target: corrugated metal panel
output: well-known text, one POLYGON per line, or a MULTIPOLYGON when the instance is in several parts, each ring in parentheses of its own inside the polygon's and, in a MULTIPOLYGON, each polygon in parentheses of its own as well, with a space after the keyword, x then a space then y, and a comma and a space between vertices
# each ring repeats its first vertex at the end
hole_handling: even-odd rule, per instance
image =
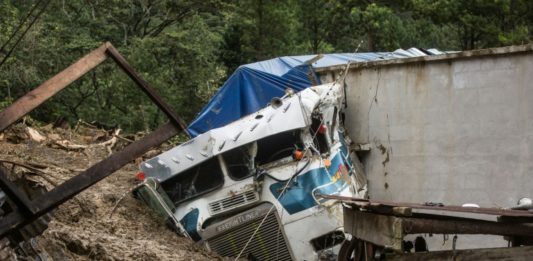
MULTIPOLYGON (((357 63, 358 62, 366 62, 382 60, 399 59, 403 58, 418 57, 430 55, 435 55, 446 54, 436 49, 423 50, 416 48, 411 48, 406 50, 402 49, 398 49, 392 52, 378 52, 356 53, 347 53, 325 54, 322 57, 312 64, 312 68, 321 68, 340 65, 346 64, 349 61, 357 63)), ((306 58, 313 59, 306 56, 304 57, 306 58)), ((302 58, 305 56, 301 56, 302 58)))

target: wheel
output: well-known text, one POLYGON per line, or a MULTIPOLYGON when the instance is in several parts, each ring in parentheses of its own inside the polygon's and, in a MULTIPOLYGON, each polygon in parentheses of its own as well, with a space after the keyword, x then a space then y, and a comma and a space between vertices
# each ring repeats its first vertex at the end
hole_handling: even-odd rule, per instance
POLYGON ((337 259, 339 261, 360 261, 364 260, 364 242, 354 237, 350 238, 352 239, 347 239, 342 243, 337 259))

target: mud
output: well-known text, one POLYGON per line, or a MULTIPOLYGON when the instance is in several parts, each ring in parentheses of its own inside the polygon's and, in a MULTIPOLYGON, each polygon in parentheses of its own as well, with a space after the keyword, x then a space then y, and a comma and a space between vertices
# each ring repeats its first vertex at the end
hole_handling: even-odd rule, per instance
MULTIPOLYGON (((194 244, 191 240, 181 237, 171 230, 128 192, 136 184, 135 175, 138 169, 133 162, 65 203, 55 210, 49 227, 42 235, 37 237, 40 247, 51 260, 203 260, 224 259, 194 244), (116 203, 124 194, 125 196, 111 216, 111 212, 116 203)), ((74 130, 54 129, 50 127, 35 128, 48 139, 40 144, 23 133, 24 126, 18 125, 5 132, 0 138, 0 160, 23 163, 36 168, 32 171, 22 167, 14 167, 12 175, 24 176, 45 186, 50 189, 109 155, 109 148, 97 144, 110 138, 111 132, 107 133, 101 130, 79 127, 74 130), (55 146, 52 140, 65 139, 74 144, 87 145, 84 149, 71 150, 55 146)), ((116 150, 128 144, 127 139, 122 139, 111 149, 116 150)), ((2 163, 7 169, 12 169, 11 163, 2 163)), ((127 138, 135 139, 135 136, 127 138)))

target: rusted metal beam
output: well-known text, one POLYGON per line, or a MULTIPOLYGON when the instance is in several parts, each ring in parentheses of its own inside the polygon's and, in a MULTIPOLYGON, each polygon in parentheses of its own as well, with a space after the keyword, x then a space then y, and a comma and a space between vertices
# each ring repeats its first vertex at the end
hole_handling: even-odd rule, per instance
POLYGON ((455 260, 455 261, 464 260, 530 260, 533 255, 533 246, 525 246, 521 247, 512 247, 494 248, 472 249, 437 251, 426 252, 408 253, 398 254, 400 253, 388 254, 385 255, 385 260, 403 261, 401 260, 410 261, 422 261, 431 260, 435 261, 440 260, 444 261, 455 260))
POLYGON ((180 119, 173 111, 168 104, 164 102, 160 96, 156 93, 154 88, 151 86, 143 79, 140 76, 129 64, 124 58, 113 46, 109 46, 106 51, 107 53, 127 75, 131 78, 152 101, 164 112, 171 121, 179 126, 188 134, 185 122, 180 119))
POLYGON ((489 221, 464 218, 460 220, 456 219, 449 220, 443 219, 411 218, 400 218, 405 234, 421 234, 425 233, 446 234, 479 234, 492 235, 515 236, 529 236, 533 235, 533 227, 531 224, 515 223, 506 223, 489 221))
POLYGON ((350 209, 345 207, 343 211, 344 221, 344 231, 351 234, 355 237, 364 241, 370 242, 376 245, 384 246, 395 251, 400 252, 403 250, 403 240, 404 234, 401 219, 397 217, 377 214, 350 209))
POLYGON ((20 192, 20 191, 8 178, 5 172, 3 167, 0 167, 0 187, 13 202, 25 213, 35 214, 36 209, 34 205, 25 194, 20 192))
POLYGON ((171 123, 167 123, 144 137, 140 140, 136 141, 120 151, 97 163, 78 175, 66 181, 47 193, 43 195, 32 203, 36 206, 35 215, 27 216, 19 210, 16 210, 0 220, 0 238, 10 231, 29 223, 39 216, 48 212, 102 179, 108 176, 128 163, 141 156, 147 151, 153 147, 157 146, 179 133, 181 129, 171 123))
POLYGON ((11 231, 27 224, 38 218, 102 179, 108 176, 128 163, 141 156, 150 149, 161 144, 182 131, 186 131, 186 125, 161 98, 149 84, 141 78, 113 46, 109 43, 105 43, 64 70, 19 99, 9 107, 0 112, 0 132, 5 129, 67 86, 104 61, 109 55, 119 66, 150 98, 168 116, 171 121, 148 134, 140 140, 133 142, 121 151, 115 153, 74 177, 61 184, 49 192, 35 200, 31 201, 23 194, 0 171, 0 187, 5 191, 9 198, 13 200, 17 206, 12 212, 0 219, 0 238, 4 236, 11 231))
POLYGON ((3 131, 12 124, 40 105, 70 84, 107 59, 107 56, 105 51, 112 44, 108 43, 105 43, 79 60, 45 82, 16 101, 5 109, 0 112, 0 132, 3 131))
POLYGON ((339 200, 344 202, 350 204, 363 208, 375 206, 392 207, 406 207, 414 209, 420 209, 440 211, 446 211, 468 213, 492 215, 515 217, 533 217, 533 212, 518 210, 494 208, 480 208, 456 206, 452 205, 442 206, 419 204, 415 203, 395 202, 382 200, 364 199, 342 196, 321 194, 316 196, 328 199, 339 200))
POLYGON ((409 234, 476 234, 491 235, 514 236, 529 236, 533 235, 533 227, 531 224, 515 223, 504 223, 466 218, 450 217, 443 215, 426 216, 426 218, 402 217, 381 214, 353 209, 344 207, 344 231, 351 234, 357 238, 380 246, 384 246, 392 250, 399 252, 403 251, 403 238, 409 234))

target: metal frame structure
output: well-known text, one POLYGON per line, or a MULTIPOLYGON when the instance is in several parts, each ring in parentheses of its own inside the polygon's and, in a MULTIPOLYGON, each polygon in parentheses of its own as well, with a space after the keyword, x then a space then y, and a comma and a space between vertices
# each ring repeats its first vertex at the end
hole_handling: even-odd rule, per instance
POLYGON ((531 241, 533 233, 533 213, 526 210, 520 210, 489 208, 479 208, 456 206, 445 206, 441 204, 420 204, 361 199, 340 196, 320 195, 324 198, 340 200, 345 204, 344 211, 344 230, 353 236, 353 240, 345 246, 349 250, 344 253, 341 249, 339 260, 348 260, 353 253, 355 260, 372 259, 376 256, 364 256, 365 254, 372 253, 374 249, 381 248, 386 250, 382 256, 387 260, 468 260, 474 259, 495 260, 506 258, 524 260, 533 254, 533 245, 531 241), (470 234, 501 235, 506 237, 510 242, 512 247, 500 248, 469 249, 405 253, 404 236, 412 234, 470 234), (470 215, 496 216, 498 221, 489 221, 484 219, 471 217, 462 217, 456 213, 466 213, 470 215), (348 244, 352 244, 350 249, 348 244))
POLYGON ((2 132, 37 107, 76 80, 109 58, 113 60, 169 118, 170 122, 132 143, 120 151, 93 165, 78 175, 66 181, 40 197, 32 201, 11 182, 0 168, 0 187, 18 207, 5 216, 0 218, 0 239, 12 231, 22 227, 57 207, 63 203, 97 182, 108 176, 128 163, 141 156, 150 149, 161 144, 181 132, 186 130, 185 124, 162 99, 150 85, 142 78, 116 49, 107 41, 102 45, 77 61, 16 101, 0 113, 0 132, 2 132))

